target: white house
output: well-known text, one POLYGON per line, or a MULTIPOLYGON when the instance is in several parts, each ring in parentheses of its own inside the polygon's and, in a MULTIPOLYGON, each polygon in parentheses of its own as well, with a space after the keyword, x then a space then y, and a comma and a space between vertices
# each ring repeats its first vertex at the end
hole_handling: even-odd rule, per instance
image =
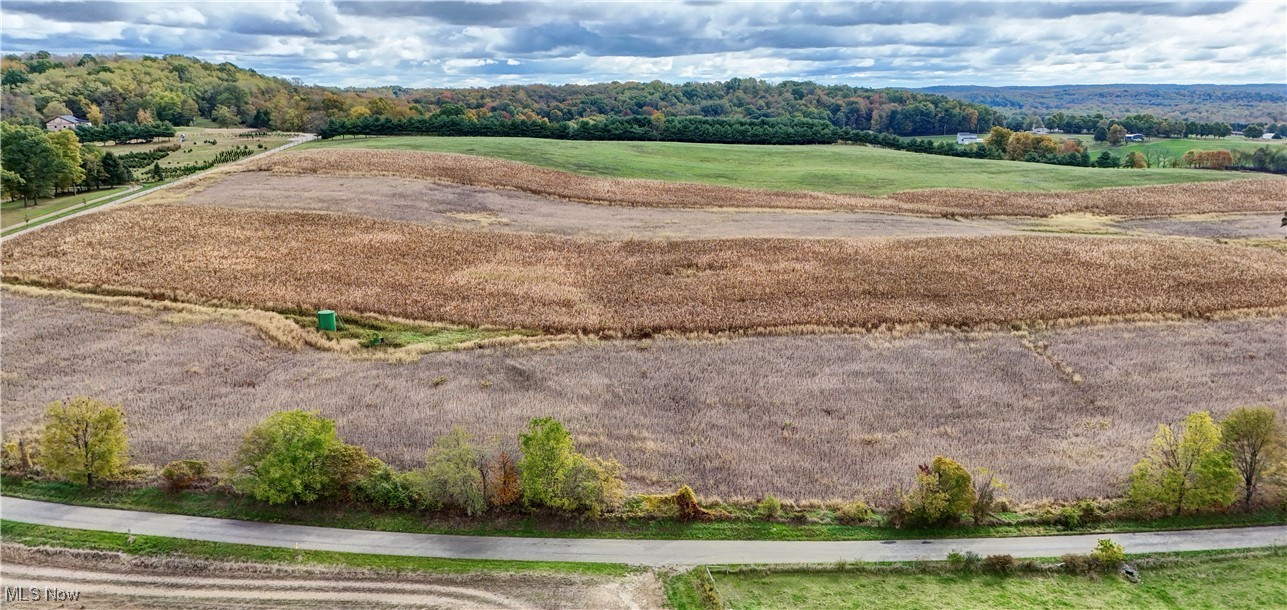
POLYGON ((979 142, 978 134, 969 132, 958 132, 956 135, 958 145, 971 144, 975 144, 979 142))
POLYGON ((1265 139, 1270 140, 1274 139, 1276 134, 1271 132, 1266 132, 1262 134, 1261 139, 1265 139))
POLYGON ((1124 141, 1129 142, 1144 142, 1146 137, 1142 134, 1135 133, 1133 134, 1128 134, 1124 137, 1124 141))
POLYGON ((46 122, 46 129, 50 131, 58 131, 68 129, 75 129, 75 127, 93 125, 90 121, 84 120, 71 115, 60 115, 46 122))

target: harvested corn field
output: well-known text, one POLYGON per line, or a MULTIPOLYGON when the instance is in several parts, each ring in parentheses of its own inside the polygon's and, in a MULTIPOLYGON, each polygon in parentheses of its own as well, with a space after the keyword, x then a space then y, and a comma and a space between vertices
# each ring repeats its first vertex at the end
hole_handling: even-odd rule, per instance
POLYGON ((809 326, 864 327, 904 323, 963 325, 1081 317, 1166 314, 1202 315, 1225 310, 1287 306, 1287 256, 1280 252, 1188 240, 1013 236, 957 238, 843 240, 758 239, 665 241, 591 241, 541 235, 474 232, 334 215, 153 205, 126 208, 74 220, 7 242, 3 255, 5 277, 54 285, 91 286, 191 301, 231 303, 269 309, 333 309, 449 323, 564 332, 619 333, 635 336, 664 331, 696 332, 809 326))
POLYGON ((1257 179, 1155 186, 1110 188, 1063 193, 1001 192, 937 189, 896 193, 887 198, 808 192, 785 192, 649 180, 600 178, 585 176, 508 161, 465 155, 406 151, 323 149, 292 152, 253 162, 247 167, 284 174, 410 177, 444 183, 512 189, 535 194, 597 204, 654 207, 679 207, 821 209, 881 211, 929 215, 977 216, 1044 216, 1080 212, 1132 216, 1227 212, 1279 212, 1287 201, 1287 180, 1257 179))
POLYGON ((941 453, 999 471, 1016 499, 1114 495, 1160 422, 1174 421, 1191 411, 1208 409, 1218 416, 1239 405, 1270 405, 1287 415, 1286 318, 1112 325, 1016 334, 1003 332, 748 338, 725 341, 619 341, 541 350, 510 348, 431 354, 405 366, 357 361, 309 349, 293 351, 266 340, 250 325, 228 321, 178 322, 168 315, 87 309, 72 299, 22 296, 4 290, 0 295, 0 353, 6 366, 2 384, 6 430, 16 432, 37 423, 47 402, 85 393, 123 405, 130 428, 131 451, 137 461, 160 464, 179 458, 226 459, 246 429, 271 412, 290 408, 316 409, 335 420, 343 437, 402 467, 420 466, 434 437, 460 424, 483 439, 512 438, 532 417, 553 416, 568 424, 583 449, 622 461, 632 491, 665 490, 687 482, 704 494, 754 497, 770 492, 797 499, 865 496, 911 478, 915 465, 941 453))

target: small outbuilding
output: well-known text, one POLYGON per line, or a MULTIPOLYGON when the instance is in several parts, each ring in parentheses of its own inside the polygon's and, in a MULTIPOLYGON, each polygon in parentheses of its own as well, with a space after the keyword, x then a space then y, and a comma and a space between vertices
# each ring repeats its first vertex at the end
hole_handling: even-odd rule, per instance
POLYGON ((80 126, 88 126, 93 124, 90 121, 78 118, 72 115, 60 115, 46 122, 45 124, 48 131, 59 131, 67 129, 74 129, 80 126))
POLYGON ((969 132, 958 132, 956 135, 958 145, 971 144, 975 144, 979 142, 978 134, 969 132))
POLYGON ((1135 133, 1133 134, 1128 134, 1124 137, 1124 141, 1129 142, 1144 142, 1146 137, 1142 134, 1135 133))

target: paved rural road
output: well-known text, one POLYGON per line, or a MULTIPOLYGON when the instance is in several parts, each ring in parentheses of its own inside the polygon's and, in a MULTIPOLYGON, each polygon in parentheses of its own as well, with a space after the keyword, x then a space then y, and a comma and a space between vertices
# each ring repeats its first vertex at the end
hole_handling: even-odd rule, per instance
MULTIPOLYGON (((0 242, 83 215, 90 214, 154 193, 161 190, 179 185, 198 179, 209 171, 226 167, 252 159, 257 160, 316 138, 314 134, 302 134, 293 138, 287 143, 259 154, 232 162, 227 164, 219 165, 207 170, 181 178, 170 183, 141 190, 136 189, 129 194, 109 203, 93 207, 53 220, 0 237, 0 242)), ((38 221, 43 217, 64 213, 65 209, 31 220, 38 221)))
POLYGON ((444 558, 604 562, 654 566, 716 564, 829 563, 841 560, 892 561, 944 559, 949 551, 973 551, 981 555, 1010 554, 1019 557, 1046 557, 1089 552, 1099 538, 1109 537, 1124 545, 1130 553, 1232 549, 1287 544, 1287 526, 1122 534, 976 539, 822 542, 572 539, 456 536, 382 532, 254 522, 75 506, 6 497, 0 500, 0 518, 20 522, 72 528, 266 546, 344 552, 444 558))

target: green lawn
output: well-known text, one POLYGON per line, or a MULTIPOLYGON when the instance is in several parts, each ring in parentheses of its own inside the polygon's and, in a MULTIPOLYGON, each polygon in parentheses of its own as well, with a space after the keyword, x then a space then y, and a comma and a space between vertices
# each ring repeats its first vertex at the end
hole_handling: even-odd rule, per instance
POLYGON ((6 543, 39 546, 124 552, 144 556, 165 556, 179 554, 197 558, 220 561, 240 561, 264 563, 301 563, 370 568, 443 572, 474 572, 483 570, 506 571, 551 571, 614 575, 627 574, 632 570, 623 564, 451 559, 315 551, 226 543, 190 540, 166 537, 137 535, 132 537, 126 534, 55 527, 0 520, 0 537, 6 543))
POLYGON ((37 204, 24 207, 22 200, 8 201, 0 205, 0 228, 8 228, 15 225, 24 224, 28 219, 32 219, 72 207, 78 206, 88 201, 120 194, 128 187, 122 186, 113 188, 94 191, 90 191, 48 199, 40 200, 37 204))
POLYGON ((1196 170, 1135 171, 1066 167, 1029 163, 955 158, 849 145, 771 146, 636 142, 564 141, 523 138, 383 137, 313 141, 298 148, 370 148, 435 151, 497 157, 592 176, 640 178, 792 191, 803 190, 881 195, 907 190, 948 187, 1016 191, 1055 191, 1247 178, 1246 174, 1196 170))
POLYGON ((1141 584, 1132 584, 1120 576, 1085 577, 1062 574, 999 576, 960 574, 922 574, 866 572, 782 573, 760 574, 752 573, 714 574, 716 585, 727 607, 736 610, 819 610, 872 608, 912 610, 988 609, 1119 609, 1262 609, 1287 607, 1287 555, 1275 554, 1249 558, 1183 560, 1177 564, 1141 569, 1141 584))
MULTIPOLYGON (((563 517, 496 512, 472 519, 440 513, 404 511, 374 511, 358 505, 332 505, 270 506, 247 497, 208 492, 188 492, 171 495, 153 487, 91 489, 68 483, 4 477, 1 485, 4 495, 59 503, 235 519, 381 531, 492 536, 643 539, 778 540, 869 540, 1054 535, 1074 533, 1117 532, 1282 524, 1285 516, 1273 509, 1251 514, 1235 513, 1171 517, 1150 521, 1116 521, 1070 530, 1053 525, 1005 524, 928 529, 900 529, 872 525, 794 524, 747 519, 702 523, 659 519, 631 518, 592 520, 571 515, 563 517)), ((1002 515, 1013 520, 1017 515, 1002 515)))

